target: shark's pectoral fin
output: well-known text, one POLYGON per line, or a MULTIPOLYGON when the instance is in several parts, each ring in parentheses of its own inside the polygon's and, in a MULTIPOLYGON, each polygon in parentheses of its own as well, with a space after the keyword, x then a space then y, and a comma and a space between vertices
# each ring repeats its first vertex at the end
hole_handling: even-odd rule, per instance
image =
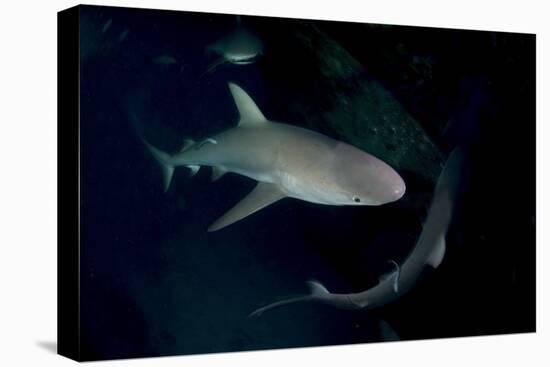
POLYGON ((244 198, 236 205, 217 220, 208 228, 209 232, 215 231, 236 222, 257 211, 287 196, 285 194, 277 185, 268 183, 259 182, 255 188, 244 198))
POLYGON ((198 165, 187 165, 186 167, 190 169, 191 171, 190 175, 191 177, 197 174, 200 168, 200 166, 198 165))

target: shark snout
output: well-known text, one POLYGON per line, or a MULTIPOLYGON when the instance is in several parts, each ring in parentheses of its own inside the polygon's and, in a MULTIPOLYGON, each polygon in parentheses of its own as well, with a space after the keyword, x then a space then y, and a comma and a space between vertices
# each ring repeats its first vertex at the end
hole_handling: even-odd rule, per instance
POLYGON ((398 200, 403 197, 406 191, 406 186, 404 181, 398 173, 391 168, 391 171, 387 171, 388 173, 384 182, 384 188, 381 192, 379 205, 390 203, 398 200))
POLYGON ((395 174, 397 175, 397 179, 395 181, 392 191, 391 196, 393 200, 391 201, 395 201, 400 199, 404 195, 406 191, 406 187, 405 183, 402 178, 399 175, 395 174))

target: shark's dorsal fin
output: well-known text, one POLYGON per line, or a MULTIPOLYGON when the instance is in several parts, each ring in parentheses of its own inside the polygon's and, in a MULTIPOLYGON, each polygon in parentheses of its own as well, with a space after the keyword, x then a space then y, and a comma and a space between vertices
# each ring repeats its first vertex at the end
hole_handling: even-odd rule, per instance
POLYGON ((229 84, 229 88, 233 97, 240 116, 238 127, 247 126, 260 126, 268 122, 267 121, 263 114, 256 104, 248 94, 241 88, 237 85, 231 82, 227 84, 229 84))
POLYGON ((208 229, 209 232, 215 231, 236 222, 277 201, 285 197, 285 194, 277 185, 269 183, 259 182, 255 188, 244 198, 231 209, 214 222, 208 229))
POLYGON ((307 282, 308 286, 312 295, 317 295, 328 294, 330 293, 320 282, 313 280, 311 280, 307 282))
POLYGON ((429 257, 426 263, 432 266, 434 269, 438 267, 441 263, 444 257, 445 251, 446 251, 445 236, 444 234, 441 235, 439 239, 438 237, 437 243, 429 257))
POLYGON ((394 270, 381 276, 379 279, 380 283, 390 280, 391 282, 392 288, 395 293, 399 293, 399 286, 400 274, 401 270, 399 265, 394 261, 393 260, 389 260, 389 264, 390 263, 394 266, 394 270))

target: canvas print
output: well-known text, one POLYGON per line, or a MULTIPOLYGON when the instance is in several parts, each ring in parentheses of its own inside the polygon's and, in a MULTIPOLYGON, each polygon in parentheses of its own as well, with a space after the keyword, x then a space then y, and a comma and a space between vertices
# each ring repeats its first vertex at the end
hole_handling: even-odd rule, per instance
POLYGON ((90 6, 81 6, 59 13, 59 131, 60 137, 59 352, 77 360, 93 360, 241 351, 531 332, 535 332, 535 35, 271 17, 90 6))

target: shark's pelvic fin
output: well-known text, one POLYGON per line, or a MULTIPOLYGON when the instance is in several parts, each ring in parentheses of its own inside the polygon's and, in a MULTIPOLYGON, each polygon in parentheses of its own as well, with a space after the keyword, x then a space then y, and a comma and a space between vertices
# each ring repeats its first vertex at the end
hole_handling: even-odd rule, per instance
POLYGON ((187 165, 186 167, 190 169, 191 171, 191 175, 190 175, 191 177, 197 174, 200 168, 200 166, 198 165, 187 165))
POLYGON ((444 257, 446 249, 445 238, 445 234, 442 234, 438 240, 438 241, 432 252, 429 257, 426 263, 429 265, 431 265, 434 269, 438 267, 441 263, 444 257))
POLYGON ((212 181, 215 181, 222 177, 223 175, 227 173, 227 170, 223 169, 225 168, 217 167, 212 167, 212 175, 211 177, 212 181))
MULTIPOLYGON (((198 144, 193 140, 191 139, 184 139, 183 145, 180 151, 180 153, 184 152, 192 148, 199 149, 204 143, 202 142, 198 144)), ((197 165, 187 165, 186 167, 190 169, 191 171, 190 177, 191 175, 191 177, 197 174, 201 166, 197 165)))
POLYGON ((287 196, 285 194, 276 184, 259 182, 255 188, 244 198, 236 205, 217 220, 208 228, 209 232, 215 231, 236 222, 257 211, 287 196))
POLYGON ((241 88, 232 82, 228 83, 230 91, 233 97, 240 116, 239 127, 252 126, 259 126, 267 123, 267 120, 261 111, 256 104, 248 94, 241 88))

